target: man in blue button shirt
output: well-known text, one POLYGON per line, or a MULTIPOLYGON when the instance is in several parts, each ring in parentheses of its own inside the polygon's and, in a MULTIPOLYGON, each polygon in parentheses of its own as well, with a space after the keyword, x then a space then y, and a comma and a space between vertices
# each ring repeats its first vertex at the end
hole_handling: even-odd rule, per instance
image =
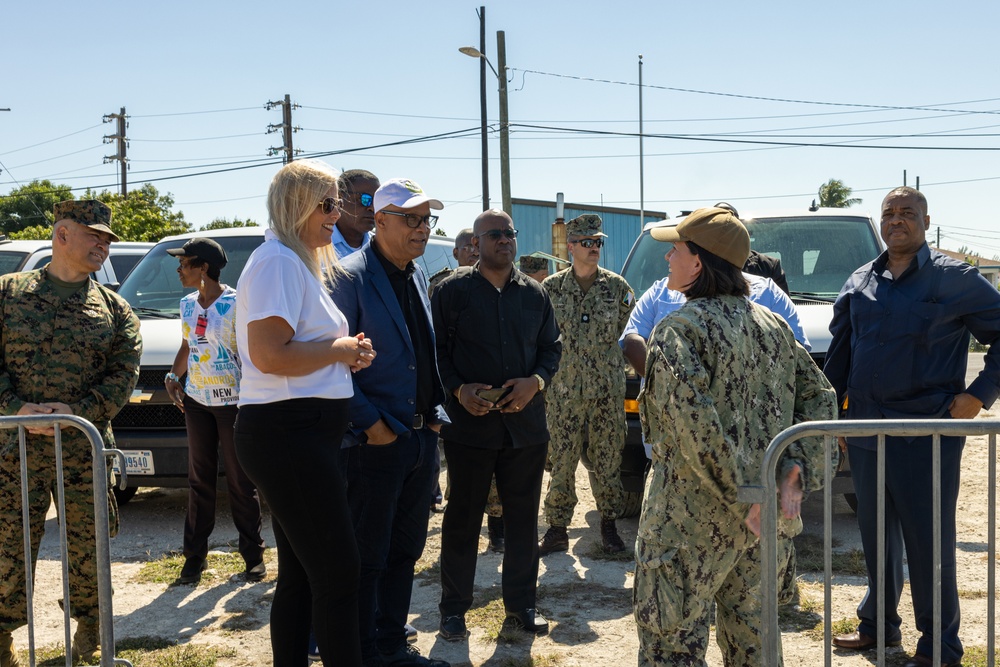
MULTIPOLYGON (((926 197, 915 189, 904 187, 891 190, 882 202, 881 234, 888 250, 852 274, 835 303, 831 327, 832 339, 824 370, 837 392, 840 405, 848 398, 847 419, 974 418, 984 406, 990 408, 1000 392, 1000 293, 971 266, 930 249, 924 238, 929 225, 926 197), (970 334, 989 348, 983 370, 967 389, 964 385, 970 334)), ((897 608, 903 585, 903 549, 905 544, 916 624, 921 636, 908 667, 931 666, 933 634, 933 606, 931 436, 885 438, 886 616, 886 636, 889 646, 900 645, 900 619, 897 608)), ((848 438, 848 450, 858 501, 858 521, 868 569, 868 591, 857 610, 860 622, 856 632, 833 638, 835 646, 859 651, 874 646, 877 633, 877 528, 876 437, 848 438)), ((964 437, 941 437, 941 665, 958 665, 964 652, 958 634, 960 617, 955 564, 956 531, 955 518, 964 437)))

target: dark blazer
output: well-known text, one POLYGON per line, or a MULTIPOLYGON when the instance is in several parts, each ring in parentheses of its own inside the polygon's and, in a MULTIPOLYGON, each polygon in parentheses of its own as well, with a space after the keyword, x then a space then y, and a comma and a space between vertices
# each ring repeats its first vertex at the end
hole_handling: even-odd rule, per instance
MULTIPOLYGON (((369 244, 358 251, 344 258, 341 264, 347 275, 338 277, 331 291, 332 299, 345 316, 351 335, 362 332, 373 340, 376 357, 370 367, 353 374, 354 395, 349 401, 349 425, 344 444, 356 444, 364 439, 363 431, 382 418, 398 436, 412 430, 417 377, 415 353, 403 313, 385 270, 369 244)), ((433 355, 435 346, 430 307, 427 295, 428 281, 418 265, 410 278, 415 283, 428 325, 428 338, 433 355)), ((438 406, 444 401, 444 395, 440 380, 435 370, 432 404, 438 406)), ((431 363, 436 370, 436 357, 431 363)))

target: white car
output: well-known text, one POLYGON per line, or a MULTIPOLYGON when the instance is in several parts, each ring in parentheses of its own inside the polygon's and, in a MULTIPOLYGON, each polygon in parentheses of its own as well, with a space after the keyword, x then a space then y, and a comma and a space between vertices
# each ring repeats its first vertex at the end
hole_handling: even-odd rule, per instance
MULTIPOLYGON (((51 261, 52 249, 50 240, 10 240, 0 237, 0 275, 17 272, 34 270, 43 267, 51 261)), ((92 275, 95 280, 109 287, 116 288, 138 262, 154 244, 141 242, 114 242, 109 247, 109 256, 100 269, 92 275)))
MULTIPOLYGON (((191 290, 182 287, 177 274, 178 258, 167 254, 167 250, 180 247, 191 238, 212 238, 226 250, 228 265, 221 271, 220 282, 235 287, 248 258, 264 239, 264 227, 243 227, 193 232, 164 238, 152 248, 121 285, 118 293, 128 301, 140 319, 143 347, 139 379, 131 400, 112 421, 117 445, 126 455, 127 486, 125 490, 115 489, 120 503, 133 497, 138 487, 182 487, 187 485, 188 455, 186 427, 183 413, 172 404, 165 390, 163 380, 170 368, 181 343, 179 300, 191 290)), ((454 239, 431 234, 424 256, 416 261, 429 277, 445 266, 456 267, 457 263, 452 254, 454 239)))

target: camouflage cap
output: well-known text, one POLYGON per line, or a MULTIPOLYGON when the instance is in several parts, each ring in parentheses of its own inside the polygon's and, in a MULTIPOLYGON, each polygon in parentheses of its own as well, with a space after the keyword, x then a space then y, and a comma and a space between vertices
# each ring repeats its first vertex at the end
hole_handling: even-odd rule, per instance
POLYGON ((519 257, 519 269, 524 273, 529 274, 548 269, 548 264, 549 260, 543 257, 536 257, 528 255, 519 257))
POLYGON ((110 226, 112 215, 110 207, 98 200, 67 200, 55 204, 53 208, 55 222, 66 219, 88 226, 111 235, 113 241, 120 241, 119 237, 113 232, 110 226))
POLYGON ((749 233, 741 220, 728 209, 711 207, 695 210, 674 227, 657 227, 650 230, 651 235, 656 241, 685 242, 693 242, 702 248, 735 266, 742 269, 749 255, 750 249, 749 233))
POLYGON ((566 223, 566 232, 567 236, 608 236, 601 231, 602 225, 602 219, 597 214, 583 214, 571 220, 566 223))

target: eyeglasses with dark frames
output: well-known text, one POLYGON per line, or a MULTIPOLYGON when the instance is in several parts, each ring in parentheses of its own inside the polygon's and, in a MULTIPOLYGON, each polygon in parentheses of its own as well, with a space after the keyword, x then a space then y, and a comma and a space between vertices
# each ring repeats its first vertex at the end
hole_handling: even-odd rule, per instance
POLYGON ((433 229, 438 221, 439 217, 435 215, 429 215, 421 216, 394 211, 386 210, 381 210, 382 213, 404 218, 406 224, 409 228, 416 229, 422 224, 426 224, 429 229, 433 229))
POLYGON ((490 230, 476 236, 479 238, 486 236, 490 241, 497 241, 504 237, 511 241, 516 238, 519 230, 513 229, 502 229, 504 230, 494 229, 490 230))
POLYGON ((324 214, 329 216, 335 210, 340 210, 343 206, 344 200, 339 198, 327 197, 322 200, 318 206, 321 207, 324 214))
POLYGON ((577 243, 583 247, 589 249, 595 247, 602 248, 604 244, 604 239, 581 239, 579 240, 569 241, 570 244, 577 243))

